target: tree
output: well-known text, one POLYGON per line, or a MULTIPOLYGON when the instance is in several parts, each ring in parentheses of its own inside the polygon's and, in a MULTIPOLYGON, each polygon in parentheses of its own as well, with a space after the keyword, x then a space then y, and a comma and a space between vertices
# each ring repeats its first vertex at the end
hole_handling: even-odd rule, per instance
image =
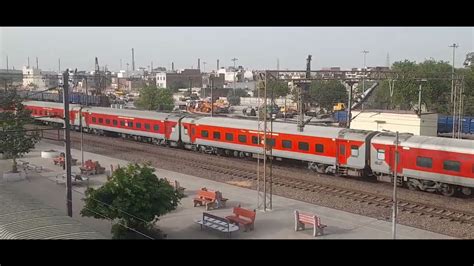
POLYGON ((169 111, 174 109, 174 103, 173 94, 171 90, 163 88, 158 88, 154 85, 150 86, 146 86, 140 90, 140 94, 139 99, 135 102, 135 106, 141 109, 150 110, 169 111))
POLYGON ((13 160, 12 168, 12 172, 18 172, 16 159, 21 157, 30 151, 40 139, 38 132, 35 132, 28 134, 25 129, 25 125, 35 122, 31 116, 31 112, 24 107, 22 100, 16 92, 16 90, 9 90, 0 94, 0 130, 2 131, 0 134, 0 152, 3 152, 6 157, 13 160))
POLYGON ((235 89, 235 91, 233 90, 231 90, 228 92, 227 99, 230 105, 239 105, 240 103, 240 97, 248 97, 249 95, 246 90, 242 89, 235 89))
POLYGON ((130 164, 124 168, 119 168, 112 173, 111 179, 98 189, 90 188, 85 191, 85 205, 81 212, 81 216, 92 217, 99 219, 111 219, 117 222, 112 227, 113 238, 117 239, 126 238, 140 238, 144 236, 133 231, 134 230, 146 235, 155 235, 157 231, 152 228, 159 217, 175 209, 183 195, 172 187, 166 179, 158 178, 154 173, 154 169, 147 164, 142 165, 136 164, 130 164))
MULTIPOLYGON (((427 78, 427 82, 422 82, 422 103, 428 111, 443 113, 450 113, 449 101, 451 90, 451 79, 438 80, 430 79, 442 76, 446 76, 446 73, 450 73, 452 68, 447 62, 430 59, 418 64, 416 62, 407 60, 403 61, 395 62, 392 67, 392 71, 397 71, 403 74, 413 74, 423 78, 427 78)), ((420 82, 415 80, 397 80, 395 83, 392 96, 390 96, 389 81, 382 81, 380 86, 374 91, 373 98, 369 102, 370 108, 385 108, 389 109, 396 108, 404 110, 412 110, 417 108, 420 82)))
POLYGON ((346 88, 340 81, 334 80, 327 81, 313 81, 310 86, 309 93, 309 98, 307 102, 318 104, 321 108, 328 110, 332 110, 333 105, 339 102, 346 102, 348 97, 346 88))
MULTIPOLYGON (((287 96, 290 92, 290 88, 286 82, 282 81, 270 80, 272 81, 268 81, 267 90, 267 98, 271 98, 272 90, 273 88, 273 97, 276 98, 287 96)), ((260 96, 263 97, 264 93, 264 87, 260 87, 260 96)), ((255 98, 258 94, 257 88, 256 88, 253 93, 255 98)))
POLYGON ((273 89, 273 97, 276 98, 287 96, 290 92, 290 91, 289 87, 287 83, 283 81, 275 81, 271 80, 273 81, 269 81, 267 87, 267 95, 271 97, 272 91, 273 89))

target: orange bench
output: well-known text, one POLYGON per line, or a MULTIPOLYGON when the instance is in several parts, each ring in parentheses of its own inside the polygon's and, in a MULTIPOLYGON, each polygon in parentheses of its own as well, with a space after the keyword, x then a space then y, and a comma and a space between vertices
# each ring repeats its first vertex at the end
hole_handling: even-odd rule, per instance
POLYGON ((254 222, 256 217, 256 213, 255 210, 253 211, 238 207, 234 207, 233 210, 233 215, 225 217, 230 221, 237 224, 243 225, 245 229, 246 232, 249 228, 251 231, 254 229, 254 222))
POLYGON ((58 165, 58 164, 62 166, 64 163, 65 158, 61 156, 59 157, 57 157, 53 159, 54 165, 58 165))
POLYGON ((101 166, 100 165, 98 161, 92 162, 92 160, 89 160, 85 161, 84 165, 80 167, 81 173, 82 174, 90 175, 91 174, 101 174, 105 172, 105 168, 101 166))
POLYGON ((328 226, 323 224, 322 225, 321 220, 318 216, 306 213, 303 213, 299 211, 295 210, 295 231, 299 231, 299 229, 305 230, 305 224, 308 224, 313 225, 313 235, 315 238, 319 232, 322 236, 324 233, 324 228, 328 226))
POLYGON ((217 195, 220 192, 216 191, 210 191, 206 189, 201 189, 198 193, 198 194, 194 199, 194 207, 199 206, 197 205, 201 206, 205 205, 207 210, 212 207, 212 208, 216 208, 216 206, 219 201, 219 203, 217 207, 225 207, 227 199, 228 198, 222 198, 222 196, 221 195, 219 199, 217 195))
POLYGON ((216 199, 216 193, 214 192, 201 190, 197 193, 199 194, 194 198, 193 203, 194 201, 194 207, 199 206, 197 205, 201 206, 205 205, 206 206, 206 210, 209 210, 210 207, 214 207, 216 199))

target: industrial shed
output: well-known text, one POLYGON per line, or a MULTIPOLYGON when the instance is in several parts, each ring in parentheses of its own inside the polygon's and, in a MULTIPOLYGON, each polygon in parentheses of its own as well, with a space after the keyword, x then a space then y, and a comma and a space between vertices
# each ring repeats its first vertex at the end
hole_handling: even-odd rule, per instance
POLYGON ((386 130, 395 132, 396 131, 407 133, 411 133, 415 135, 426 136, 437 136, 438 118, 438 113, 423 113, 419 116, 412 111, 400 111, 378 110, 366 110, 362 111, 352 111, 351 129, 358 129, 378 131, 386 130))

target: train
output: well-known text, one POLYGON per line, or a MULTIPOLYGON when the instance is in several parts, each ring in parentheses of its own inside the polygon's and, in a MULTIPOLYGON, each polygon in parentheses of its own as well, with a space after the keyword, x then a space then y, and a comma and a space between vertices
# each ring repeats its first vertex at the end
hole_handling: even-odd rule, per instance
MULTIPOLYGON (((102 95, 87 95, 82 93, 72 92, 69 95, 69 103, 86 105, 93 106, 100 106, 104 107, 106 106, 110 106, 110 101, 108 96, 102 95)), ((33 100, 63 103, 63 93, 56 93, 46 92, 36 93, 33 91, 19 91, 17 92, 21 97, 33 100)))
MULTIPOLYGON (((397 146, 395 133, 312 125, 305 126, 304 131, 299 132, 294 124, 273 121, 273 131, 266 136, 266 145, 272 147, 272 155, 274 160, 295 160, 305 163, 308 168, 318 173, 346 176, 353 176, 387 182, 394 182, 409 189, 437 193, 447 196, 459 195, 472 196, 474 189, 474 141, 470 140, 421 136, 417 136, 407 133, 400 133, 397 146), (398 154, 397 164, 395 159, 396 149, 398 154)), ((74 104, 70 106, 70 126, 77 131, 82 124, 84 132, 102 135, 110 135, 138 140, 155 144, 191 150, 204 153, 240 157, 255 157, 262 152, 264 133, 258 130, 257 121, 223 117, 207 117, 190 114, 164 113, 149 111, 118 109, 99 107, 83 107, 74 104)), ((32 116, 44 123, 56 123, 63 124, 63 108, 61 104, 49 102, 27 101, 24 106, 32 112, 32 116)))

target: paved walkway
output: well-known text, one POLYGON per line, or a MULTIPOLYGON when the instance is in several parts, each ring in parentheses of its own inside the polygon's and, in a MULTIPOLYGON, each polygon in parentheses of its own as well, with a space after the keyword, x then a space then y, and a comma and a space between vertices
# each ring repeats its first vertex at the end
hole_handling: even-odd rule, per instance
MULTIPOLYGON (((379 220, 277 196, 273 196, 273 210, 268 212, 257 212, 255 230, 250 232, 237 232, 232 234, 232 238, 241 239, 249 238, 254 239, 314 239, 312 235, 312 229, 296 232, 294 230, 294 209, 318 214, 327 226, 324 237, 319 235, 316 239, 391 239, 391 223, 379 220)), ((256 209, 257 195, 256 191, 192 176, 169 171, 157 168, 156 174, 160 177, 165 177, 172 180, 178 180, 181 185, 186 188, 185 193, 187 197, 183 198, 178 208, 174 211, 160 218, 158 225, 170 238, 181 239, 214 239, 227 238, 220 232, 209 230, 200 231, 200 226, 192 222, 196 218, 201 217, 205 207, 193 207, 192 198, 201 187, 205 187, 221 191, 225 197, 230 199, 227 203, 227 208, 209 211, 213 214, 220 216, 226 216, 232 212, 232 206, 240 205, 245 208, 256 209)), ((60 208, 65 208, 65 184, 56 184, 56 175, 62 173, 62 168, 53 164, 52 159, 46 159, 40 158, 40 151, 52 149, 63 151, 63 147, 39 142, 36 149, 26 156, 23 160, 43 166, 44 171, 40 173, 30 173, 29 181, 8 182, 8 186, 15 190, 28 193, 48 204, 60 208)), ((74 186, 73 201, 74 217, 105 235, 110 237, 110 222, 106 221, 80 217, 78 213, 82 207, 81 194, 86 189, 86 184, 74 186)), ((397 238, 406 239, 441 239, 450 237, 398 224, 397 231, 397 238)), ((97 161, 109 171, 111 164, 125 166, 128 162, 109 157, 85 152, 85 160, 90 159, 97 161)), ((90 185, 96 187, 106 182, 106 174, 91 176, 90 185)), ((81 154, 79 150, 72 150, 72 154, 80 163, 81 154)), ((5 169, 6 161, 0 159, 0 170, 5 169)), ((76 165, 72 170, 79 172, 76 165)))

